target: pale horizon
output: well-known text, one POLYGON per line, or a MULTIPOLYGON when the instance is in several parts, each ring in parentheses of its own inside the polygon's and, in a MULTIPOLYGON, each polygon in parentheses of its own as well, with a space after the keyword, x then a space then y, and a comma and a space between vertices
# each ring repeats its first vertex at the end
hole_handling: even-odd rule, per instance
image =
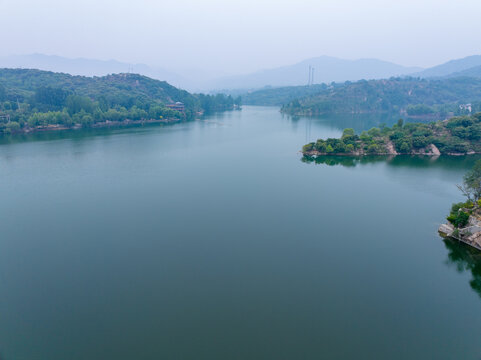
POLYGON ((447 61, 481 53, 473 38, 477 31, 477 15, 481 9, 480 2, 469 0, 460 5, 447 1, 412 1, 388 3, 372 0, 361 3, 349 0, 319 2, 308 0, 293 3, 285 1, 232 1, 227 4, 216 0, 209 0, 199 3, 192 0, 182 0, 174 3, 139 1, 134 4, 124 1, 87 1, 75 3, 52 0, 42 2, 2 0, 0 10, 4 16, 0 29, 2 33, 11 35, 3 39, 0 56, 19 55, 36 53, 73 58, 84 58, 146 64, 175 71, 195 69, 222 74, 242 74, 294 64, 303 60, 324 55, 349 60, 370 58, 382 60, 405 66, 433 67, 447 61))

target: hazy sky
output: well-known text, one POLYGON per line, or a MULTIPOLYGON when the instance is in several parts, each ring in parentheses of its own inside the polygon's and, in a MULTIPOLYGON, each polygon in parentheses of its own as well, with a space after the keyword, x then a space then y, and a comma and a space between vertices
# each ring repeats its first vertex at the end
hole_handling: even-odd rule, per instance
POLYGON ((0 0, 0 26, 1 40, 0 55, 41 53, 65 56, 120 60, 133 63, 138 62, 175 69, 186 67, 190 68, 217 69, 221 72, 243 72, 289 64, 311 57, 326 55, 352 59, 369 57, 392 61, 404 65, 431 66, 451 59, 481 53, 480 28, 481 0, 382 0, 288 0, 172 0, 168 1, 128 0, 0 0))

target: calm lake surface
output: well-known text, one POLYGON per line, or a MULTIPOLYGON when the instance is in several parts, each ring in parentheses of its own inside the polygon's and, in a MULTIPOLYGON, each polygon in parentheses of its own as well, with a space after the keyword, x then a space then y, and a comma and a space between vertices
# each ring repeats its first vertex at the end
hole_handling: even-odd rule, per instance
POLYGON ((463 200, 456 186, 476 157, 368 159, 361 161, 328 159, 317 164, 303 162, 298 151, 307 141, 340 135, 344 127, 353 127, 358 131, 377 125, 379 118, 293 118, 280 114, 277 108, 247 106, 241 111, 229 112, 173 126, 42 134, 19 139, 3 139, 0 145, 0 360, 159 359, 481 359, 481 260, 462 245, 443 242, 436 232, 453 202, 463 200))

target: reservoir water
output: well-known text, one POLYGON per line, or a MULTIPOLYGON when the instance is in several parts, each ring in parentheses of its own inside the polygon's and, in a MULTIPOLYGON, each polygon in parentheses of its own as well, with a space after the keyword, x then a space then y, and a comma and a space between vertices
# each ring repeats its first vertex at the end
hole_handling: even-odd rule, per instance
POLYGON ((280 114, 278 108, 245 106, 243 110, 213 115, 200 120, 170 126, 41 134, 22 138, 5 138, 0 144, 0 360, 261 359, 481 359, 481 262, 478 255, 455 243, 443 242, 436 232, 453 203, 463 199, 455 186, 477 158, 471 157, 413 158, 327 159, 317 163, 301 162, 300 147, 311 140, 340 135, 344 127, 354 127, 358 132, 378 124, 378 118, 293 118, 280 114))

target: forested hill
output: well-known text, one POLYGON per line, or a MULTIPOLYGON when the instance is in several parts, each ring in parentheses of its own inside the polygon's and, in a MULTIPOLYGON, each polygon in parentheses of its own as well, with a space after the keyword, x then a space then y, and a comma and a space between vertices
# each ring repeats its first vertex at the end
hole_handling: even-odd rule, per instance
POLYGON ((268 87, 243 94, 242 95, 242 100, 244 104, 249 105, 278 106, 286 104, 295 99, 318 94, 328 88, 328 85, 324 84, 316 84, 308 86, 306 85, 301 86, 273 87, 268 87))
POLYGON ((93 99, 104 97, 114 103, 126 105, 135 100, 140 102, 145 101, 157 100, 166 103, 180 101, 187 104, 196 102, 196 98, 186 91, 178 89, 170 85, 166 82, 152 79, 145 76, 134 74, 116 74, 98 77, 73 76, 68 74, 30 69, 0 69, 0 84, 5 87, 10 95, 19 96, 22 101, 34 93, 38 88, 45 87, 50 87, 78 95, 87 96, 93 99))
POLYGON ((481 106, 481 79, 465 77, 437 80, 430 80, 414 78, 393 78, 386 80, 359 81, 354 83, 332 84, 316 94, 296 99, 289 102, 282 107, 282 112, 299 115, 314 115, 330 113, 377 113, 384 112, 405 114, 414 116, 435 115, 443 116, 450 112, 457 114, 467 110, 464 105, 471 104, 471 112, 479 111, 481 106))
POLYGON ((215 95, 193 94, 170 85, 166 82, 152 79, 138 74, 116 74, 99 77, 72 76, 67 74, 29 69, 0 69, 0 131, 12 132, 27 127, 34 128, 40 126, 54 125, 73 126, 77 125, 88 126, 99 122, 166 118, 189 119, 199 112, 223 111, 233 108, 236 101, 231 96, 215 95), (183 103, 184 108, 180 111, 167 107, 177 102, 183 103))
POLYGON ((462 71, 450 74, 445 76, 445 78, 462 77, 468 77, 481 78, 481 65, 479 66, 473 67, 462 71))

